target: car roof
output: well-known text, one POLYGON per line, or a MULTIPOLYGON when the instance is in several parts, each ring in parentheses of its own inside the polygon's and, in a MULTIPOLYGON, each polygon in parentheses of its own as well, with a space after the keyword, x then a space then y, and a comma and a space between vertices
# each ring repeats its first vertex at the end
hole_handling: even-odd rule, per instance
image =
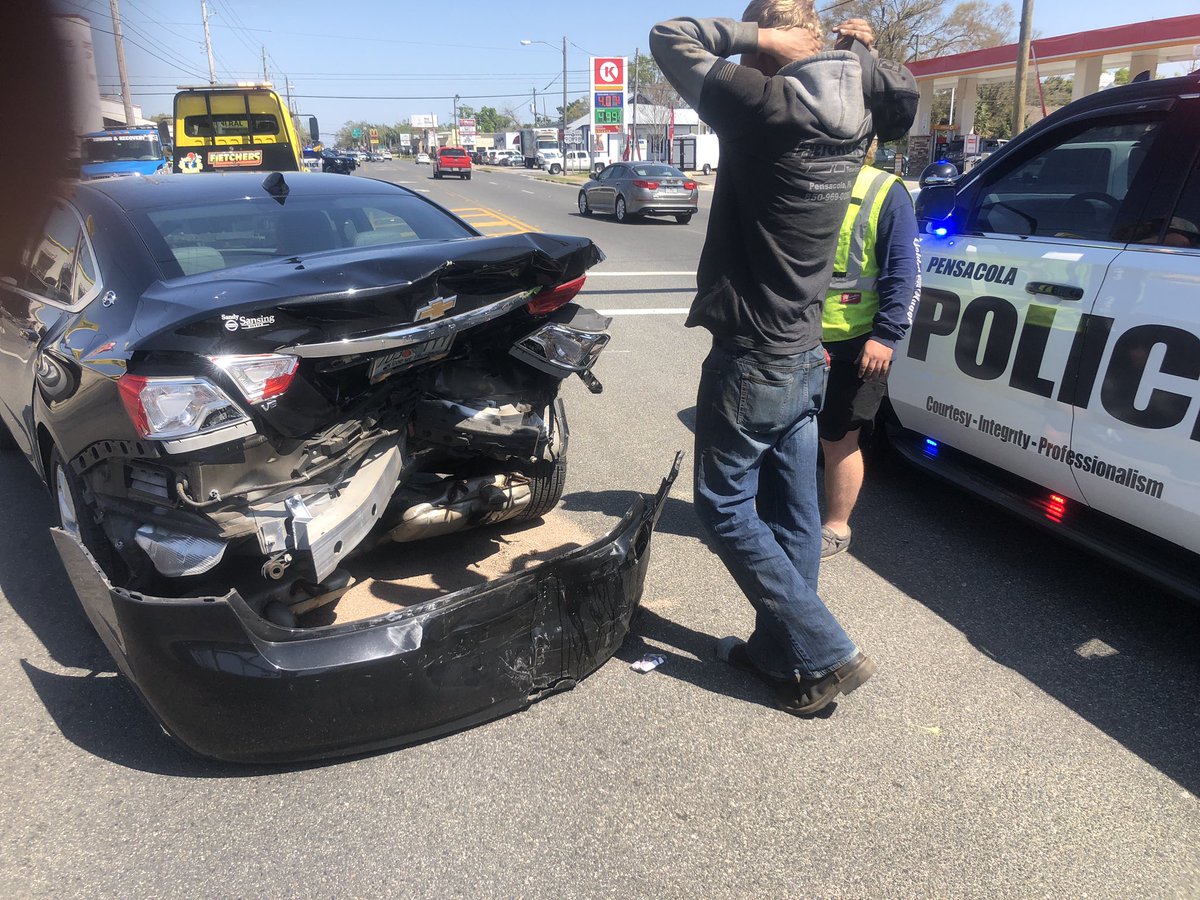
MULTIPOLYGON (((263 184, 270 173, 229 173, 183 174, 107 179, 76 183, 76 192, 94 192, 105 196, 126 210, 132 210, 241 199, 256 196, 267 196, 263 184)), ((376 194, 383 190, 401 192, 418 196, 408 189, 388 182, 367 178, 347 178, 341 175, 306 172, 282 173, 290 195, 305 196, 339 196, 376 194)))

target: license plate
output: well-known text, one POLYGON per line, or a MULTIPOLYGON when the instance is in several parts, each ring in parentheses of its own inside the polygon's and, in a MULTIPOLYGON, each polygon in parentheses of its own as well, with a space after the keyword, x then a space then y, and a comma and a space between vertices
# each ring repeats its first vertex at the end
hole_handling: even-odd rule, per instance
POLYGON ((372 362, 369 371, 370 382, 375 383, 399 371, 406 369, 419 362, 431 361, 447 354, 456 335, 450 334, 429 341, 409 346, 388 353, 372 362))

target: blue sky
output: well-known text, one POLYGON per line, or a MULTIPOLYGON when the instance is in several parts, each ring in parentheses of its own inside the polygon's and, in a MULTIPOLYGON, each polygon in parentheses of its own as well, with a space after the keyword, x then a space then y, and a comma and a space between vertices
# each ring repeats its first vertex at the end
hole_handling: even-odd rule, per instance
MULTIPOLYGON (((471 106, 511 107, 527 115, 532 89, 547 90, 546 110, 551 116, 561 102, 562 36, 568 39, 568 96, 583 96, 589 55, 630 55, 639 47, 645 52, 648 29, 657 21, 678 15, 739 16, 745 0, 729 2, 670 0, 608 0, 598 5, 569 0, 534 3, 495 0, 207 0, 218 80, 262 77, 261 47, 265 45, 271 79, 282 89, 285 74, 292 84, 298 111, 320 118, 322 131, 331 135, 346 121, 359 119, 388 124, 407 120, 410 114, 434 112, 442 123, 450 117, 456 92, 471 106), (522 39, 553 43, 521 46, 522 39)), ((120 0, 129 77, 145 114, 168 111, 175 85, 208 81, 198 0, 120 0)), ((1044 37, 1196 12, 1194 0, 1143 0, 1135 4, 1113 0, 1040 0, 1035 5, 1035 32, 1044 37)), ((54 0, 57 11, 87 16, 95 28, 112 31, 108 0, 54 0)), ((94 34, 101 90, 118 93, 113 37, 97 30, 94 34)), ((836 0, 817 0, 819 9, 836 0)))

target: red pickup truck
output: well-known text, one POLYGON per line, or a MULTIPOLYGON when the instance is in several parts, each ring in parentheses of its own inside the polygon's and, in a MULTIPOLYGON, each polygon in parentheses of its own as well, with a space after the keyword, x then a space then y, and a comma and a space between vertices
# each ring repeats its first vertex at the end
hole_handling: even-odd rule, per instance
POLYGON ((441 147, 433 155, 433 174, 435 179, 439 179, 448 174, 453 174, 467 180, 471 179, 472 166, 470 158, 466 151, 460 147, 441 147))

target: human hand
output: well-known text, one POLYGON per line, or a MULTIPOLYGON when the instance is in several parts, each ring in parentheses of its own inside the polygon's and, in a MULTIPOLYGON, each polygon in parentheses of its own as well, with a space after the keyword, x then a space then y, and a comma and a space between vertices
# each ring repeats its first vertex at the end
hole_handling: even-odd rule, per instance
POLYGON ((869 49, 875 44, 875 36, 871 25, 866 20, 859 18, 852 18, 840 24, 832 30, 839 35, 835 45, 835 49, 844 50, 850 49, 854 40, 858 40, 869 49))
POLYGON ((774 28, 760 28, 758 32, 758 52, 773 58, 781 67, 797 60, 808 58, 822 50, 822 39, 807 28, 778 29, 774 28))
POLYGON ((893 349, 874 339, 870 339, 865 343, 858 359, 858 376, 865 381, 876 380, 881 380, 887 377, 893 353, 893 349))

